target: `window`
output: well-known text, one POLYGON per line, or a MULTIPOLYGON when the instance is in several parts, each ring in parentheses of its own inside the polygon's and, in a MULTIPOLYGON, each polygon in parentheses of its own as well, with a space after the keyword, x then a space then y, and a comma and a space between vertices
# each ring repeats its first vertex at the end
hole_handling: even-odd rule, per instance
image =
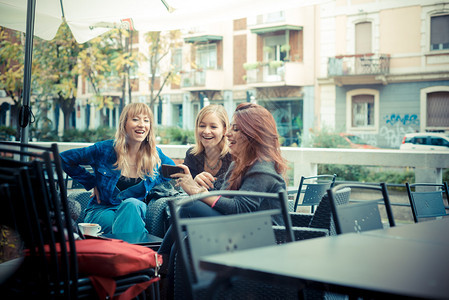
POLYGON ((445 140, 442 138, 435 137, 431 137, 431 145, 438 146, 444 146, 449 147, 449 142, 445 140))
POLYGON ((172 109, 172 124, 181 128, 183 128, 183 108, 182 104, 173 104, 172 109))
POLYGON ((161 54, 157 53, 155 58, 153 57, 151 57, 151 52, 150 55, 149 60, 150 58, 149 65, 149 77, 152 77, 153 75, 153 71, 155 77, 159 77, 160 75, 160 65, 161 64, 157 63, 160 59, 160 55, 161 54), (153 64, 154 63, 157 65, 153 66, 153 64))
POLYGON ((287 44, 286 34, 278 35, 280 34, 276 35, 266 36, 264 39, 264 46, 263 50, 264 54, 264 61, 283 61, 286 57, 286 52, 281 51, 282 45, 287 44))
POLYGON ((180 72, 182 69, 182 49, 174 49, 173 52, 172 59, 173 71, 176 73, 180 72))
POLYGON ((210 44, 206 44, 198 45, 196 51, 196 64, 198 68, 209 69, 217 69, 217 45, 214 43, 210 44))
POLYGON ((370 22, 363 22, 355 25, 355 53, 358 54, 362 54, 371 53, 372 51, 372 23, 370 22))
POLYGON ((431 17, 431 32, 430 49, 431 51, 449 49, 449 15, 441 15, 437 16, 431 17))
POLYGON ((365 89, 360 89, 358 90, 354 90, 347 93, 346 104, 346 127, 347 131, 364 132, 368 131, 377 133, 379 124, 379 93, 377 90, 365 89))
POLYGON ((442 128, 449 128, 449 92, 434 92, 428 94, 427 103, 427 126, 431 127, 442 128))
POLYGON ((426 145, 427 143, 427 137, 415 137, 415 144, 426 145))
POLYGON ((266 101, 260 100, 259 103, 270 111, 276 123, 278 132, 281 137, 280 142, 282 146, 290 146, 294 144, 300 145, 300 137, 303 130, 303 101, 299 99, 293 99, 295 100, 277 101, 266 101))
POLYGON ((374 96, 370 95, 357 95, 352 97, 352 127, 366 127, 374 125, 374 96))
POLYGON ((285 21, 285 16, 284 11, 279 11, 277 12, 269 13, 265 15, 265 21, 266 23, 279 22, 285 21))
POLYGON ((449 114, 449 86, 433 86, 421 89, 420 96, 420 131, 445 131, 449 130, 449 118, 447 117, 449 114))

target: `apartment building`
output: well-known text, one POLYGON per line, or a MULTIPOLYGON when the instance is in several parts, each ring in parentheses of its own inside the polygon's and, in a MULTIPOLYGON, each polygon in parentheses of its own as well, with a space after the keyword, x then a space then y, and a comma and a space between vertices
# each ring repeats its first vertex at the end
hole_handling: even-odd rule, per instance
POLYGON ((320 48, 317 54, 320 59, 320 69, 316 84, 316 101, 319 123, 336 129, 360 135, 371 144, 387 148, 398 148, 404 135, 416 131, 449 131, 449 1, 415 1, 359 0, 357 1, 332 1, 320 6, 320 48))
MULTIPOLYGON (((449 131, 449 2, 430 0, 328 0, 316 5, 306 6, 235 20, 231 20, 182 30, 182 45, 172 49, 160 66, 161 70, 169 67, 179 75, 179 81, 164 86, 160 99, 153 107, 157 124, 164 126, 176 126, 193 130, 195 116, 202 107, 210 103, 224 105, 230 115, 240 102, 256 102, 268 108, 276 119, 283 146, 298 145, 313 130, 326 129, 360 135, 371 144, 384 148, 398 148, 404 134, 417 131, 449 131)), ((73 123, 77 128, 96 127, 105 121, 98 117, 99 112, 87 101, 92 95, 85 81, 79 93, 73 123)), ((149 64, 143 63, 132 79, 132 101, 149 102, 149 64)), ((113 88, 102 91, 114 99, 115 109, 104 108, 109 126, 118 124, 118 105, 121 93, 113 88)), ((133 40, 136 51, 147 52, 142 32, 133 40)), ((160 87, 160 78, 156 78, 156 88, 160 87)))
MULTIPOLYGON (((160 99, 153 108, 157 124, 165 126, 177 126, 187 129, 193 129, 196 115, 203 106, 210 104, 223 104, 230 116, 239 103, 250 101, 263 105, 271 111, 276 120, 283 145, 298 145, 302 131, 314 127, 314 85, 317 67, 316 50, 316 7, 309 6, 235 20, 231 20, 183 30, 183 46, 171 50, 169 55, 160 64, 162 74, 164 67, 169 67, 179 74, 179 82, 173 82, 163 88, 160 99)), ((85 79, 78 94, 74 123, 77 128, 97 127, 104 122, 98 115, 98 111, 88 101, 93 95, 85 79)), ((132 101, 149 102, 149 76, 141 76, 134 78, 132 101)), ((121 91, 111 88, 105 87, 102 94, 112 97, 117 107, 113 109, 104 108, 107 117, 106 124, 114 127, 118 122, 118 105, 121 91)), ((134 42, 135 51, 145 51, 144 33, 139 33, 134 42)), ((148 74, 148 63, 143 63, 139 68, 138 74, 148 74)), ((160 78, 157 78, 155 88, 160 87, 160 78)))

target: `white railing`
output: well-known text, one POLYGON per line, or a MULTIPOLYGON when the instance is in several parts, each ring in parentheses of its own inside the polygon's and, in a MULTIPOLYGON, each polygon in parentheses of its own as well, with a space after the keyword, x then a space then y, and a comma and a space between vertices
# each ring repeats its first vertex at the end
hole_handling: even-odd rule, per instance
MULTIPOLYGON (((405 167, 414 168, 415 172, 415 181, 418 182, 438 183, 442 182, 442 173, 444 168, 449 168, 449 152, 439 152, 431 151, 427 152, 415 151, 388 150, 348 149, 320 148, 306 148, 282 147, 281 149, 284 157, 293 165, 294 182, 290 184, 298 185, 301 176, 311 176, 317 174, 317 164, 326 164, 360 165, 369 166, 405 167)), ((158 145, 164 153, 166 155, 173 159, 184 159, 186 151, 190 147, 186 145, 158 145)), ((92 144, 90 143, 58 143, 60 152, 70 149, 84 147, 92 144)), ((40 144, 49 144, 47 143, 37 143, 40 144)))

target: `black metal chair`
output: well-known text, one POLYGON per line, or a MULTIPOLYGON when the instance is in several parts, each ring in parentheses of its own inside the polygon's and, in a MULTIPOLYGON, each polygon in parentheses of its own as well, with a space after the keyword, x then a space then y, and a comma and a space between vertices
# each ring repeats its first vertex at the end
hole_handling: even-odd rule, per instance
MULTIPOLYGON (((214 191, 207 194, 209 196, 236 196, 261 197, 281 202, 281 208, 249 213, 198 218, 180 218, 179 213, 179 207, 205 198, 202 194, 181 198, 175 198, 169 201, 169 205, 172 218, 172 225, 175 231, 184 273, 184 286, 187 292, 183 295, 183 299, 209 299, 213 296, 220 299, 230 299, 238 295, 243 299, 250 295, 259 299, 267 299, 273 295, 273 290, 279 299, 292 298, 298 299, 298 291, 287 289, 282 286, 276 286, 264 283, 256 283, 241 279, 237 280, 224 277, 219 274, 202 270, 199 266, 200 258, 206 255, 253 248, 276 244, 275 234, 273 230, 272 216, 281 215, 285 225, 288 243, 294 240, 286 200, 286 192, 274 193, 264 193, 245 191, 227 191, 214 191)), ((178 261, 175 268, 179 267, 178 261)))
POLYGON ((446 203, 449 204, 449 199, 448 186, 447 181, 441 184, 423 183, 418 183, 412 184, 406 183, 406 188, 412 211, 414 221, 417 222, 421 219, 430 219, 443 217, 449 215, 446 211, 444 200, 445 197, 446 203))
POLYGON ((332 175, 321 175, 305 177, 306 176, 301 176, 300 182, 297 191, 289 191, 289 194, 296 193, 296 196, 293 207, 293 212, 297 211, 298 206, 311 206, 311 213, 313 213, 316 206, 318 205, 328 189, 333 187, 336 179, 336 174, 332 175), (300 198, 303 200, 300 203, 300 198))
POLYGON ((341 234, 351 232, 359 232, 384 228, 379 208, 379 204, 384 205, 390 228, 391 227, 395 226, 393 215, 385 182, 378 185, 360 184, 342 184, 328 190, 329 197, 333 216, 334 217, 336 233, 341 234), (337 205, 338 198, 337 191, 350 187, 350 196, 349 203, 345 205, 337 205), (354 199, 354 194, 358 192, 366 192, 362 195, 369 198, 366 200, 358 199, 354 199))
MULTIPOLYGON (((10 154, 8 158, 0 158, 0 184, 7 183, 13 200, 8 202, 12 213, 11 218, 7 221, 20 235, 24 243, 25 259, 20 269, 1 288, 1 296, 12 297, 58 299, 75 299, 96 297, 96 293, 88 274, 83 276, 78 273, 78 265, 75 242, 66 195, 65 184, 61 167, 58 149, 56 143, 48 147, 16 143, 0 142, 0 152, 10 154), (21 160, 13 159, 19 156, 26 159, 21 160)), ((117 286, 116 291, 117 295, 135 284, 151 280, 154 270, 150 269, 116 279, 117 286)), ((158 294, 151 290, 151 295, 158 299, 158 294)), ((140 295, 145 298, 146 292, 140 295)))

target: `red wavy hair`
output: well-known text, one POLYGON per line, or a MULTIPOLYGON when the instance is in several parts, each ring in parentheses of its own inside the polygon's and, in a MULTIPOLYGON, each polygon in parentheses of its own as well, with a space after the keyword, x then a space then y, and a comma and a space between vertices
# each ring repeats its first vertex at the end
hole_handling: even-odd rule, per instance
POLYGON ((287 169, 287 163, 281 154, 276 123, 270 112, 265 108, 257 104, 249 103, 243 103, 238 105, 234 113, 234 123, 239 129, 242 134, 246 139, 247 144, 244 151, 233 157, 235 162, 235 166, 230 176, 228 189, 233 190, 238 190, 241 185, 242 177, 255 162, 260 161, 274 161, 276 172, 285 178, 287 169))

